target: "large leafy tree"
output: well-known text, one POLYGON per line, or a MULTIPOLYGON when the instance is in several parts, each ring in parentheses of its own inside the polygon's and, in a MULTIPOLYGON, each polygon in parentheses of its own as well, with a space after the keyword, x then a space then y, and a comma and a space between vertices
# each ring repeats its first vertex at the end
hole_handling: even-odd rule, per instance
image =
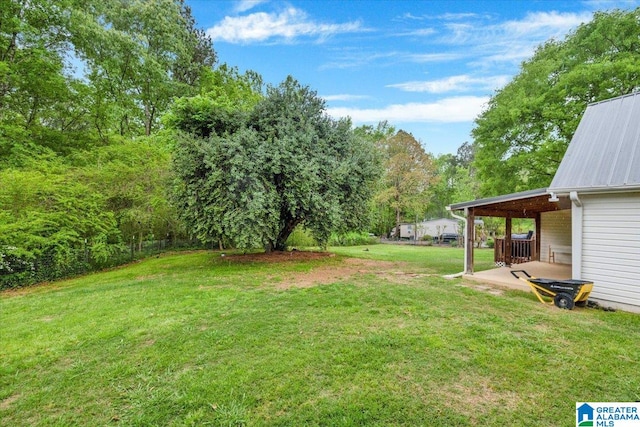
POLYGON ((81 84, 68 73, 65 55, 69 48, 68 16, 70 2, 66 0, 54 2, 39 0, 30 1, 18 0, 6 0, 0 3, 0 162, 8 162, 27 146, 27 151, 42 150, 46 147, 57 150, 63 145, 71 145, 76 131, 82 130, 82 120, 78 118, 78 112, 82 110, 82 102, 78 96, 81 84), (67 135, 65 141, 61 141, 63 134, 67 135))
POLYGON ((182 231, 175 210, 170 204, 166 194, 171 182, 171 168, 170 151, 160 137, 150 137, 92 149, 90 152, 79 152, 74 157, 74 164, 77 168, 76 179, 98 194, 102 196, 104 209, 112 213, 124 242, 135 242, 140 248, 144 239, 158 240, 173 237, 182 231))
POLYGON ((176 200, 185 220, 201 240, 230 240, 240 248, 265 247, 267 251, 285 249, 285 242, 296 227, 301 225, 307 228, 320 243, 326 243, 332 231, 360 228, 368 216, 368 203, 379 168, 374 145, 365 139, 356 137, 348 120, 334 120, 326 115, 324 101, 313 91, 290 77, 276 87, 268 86, 265 97, 249 111, 231 110, 218 107, 210 116, 214 124, 206 127, 209 137, 193 131, 193 120, 184 120, 183 130, 189 130, 178 139, 175 154, 175 172, 179 178, 176 188, 176 200))
MULTIPOLYGON (((370 230, 377 235, 382 236, 386 235, 395 226, 395 212, 388 202, 377 197, 372 197, 370 204, 370 213, 371 221, 370 230)), ((371 125, 363 125, 353 129, 358 137, 368 140, 376 146, 382 159, 384 159, 384 154, 380 148, 384 146, 387 139, 393 137, 396 132, 395 128, 386 121, 381 121, 375 127, 371 125)), ((382 190, 384 183, 382 179, 379 179, 376 186, 376 194, 382 190)))
POLYGON ((640 87, 640 8, 633 11, 596 12, 592 21, 582 25, 561 41, 551 40, 539 47, 532 58, 522 64, 520 73, 491 99, 487 108, 478 118, 473 132, 475 148, 475 165, 478 171, 482 195, 488 196, 547 186, 551 181, 583 113, 588 103, 594 102, 629 93, 640 87))
POLYGON ((431 184, 435 182, 435 167, 431 157, 424 148, 410 133, 400 130, 394 135, 381 141, 378 148, 383 152, 385 170, 381 185, 376 197, 377 202, 389 205, 394 213, 397 238, 400 234, 400 225, 403 220, 415 220, 426 212, 431 194, 431 184))
POLYGON ((216 59, 210 38, 201 30, 197 29, 190 10, 182 0, 84 0, 78 4, 72 20, 72 38, 79 58, 83 60, 92 90, 89 102, 95 125, 102 136, 115 131, 122 135, 151 134, 174 97, 193 95, 197 92, 203 70, 212 67, 216 59))

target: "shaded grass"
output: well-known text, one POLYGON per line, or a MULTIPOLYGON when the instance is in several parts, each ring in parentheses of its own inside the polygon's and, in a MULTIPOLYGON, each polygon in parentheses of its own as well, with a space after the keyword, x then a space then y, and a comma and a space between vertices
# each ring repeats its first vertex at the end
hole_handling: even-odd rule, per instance
MULTIPOLYGON (((637 362, 640 358, 640 316, 589 310, 564 311, 541 305, 528 294, 514 291, 500 297, 462 286, 461 282, 432 277, 416 278, 407 285, 394 284, 366 271, 335 283, 306 288, 275 289, 267 279, 276 270, 284 275, 319 267, 343 265, 340 257, 297 263, 231 263, 213 252, 155 258, 121 269, 56 283, 53 288, 2 294, 0 298, 0 425, 113 425, 226 426, 371 425, 375 426, 575 425, 575 401, 632 401, 640 399, 637 362)), ((422 264, 422 253, 412 262, 410 252, 402 252, 405 262, 440 271, 449 269, 422 264)), ((385 256, 370 246, 367 256, 385 256)))

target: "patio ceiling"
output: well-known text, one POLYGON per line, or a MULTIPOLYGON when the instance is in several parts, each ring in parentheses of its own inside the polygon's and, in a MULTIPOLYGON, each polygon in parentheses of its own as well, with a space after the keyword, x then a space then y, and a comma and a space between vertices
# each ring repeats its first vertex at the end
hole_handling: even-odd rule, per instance
POLYGON ((453 211, 459 211, 468 208, 473 210, 475 216, 503 217, 520 218, 535 218, 537 214, 545 212, 570 209, 571 203, 567 196, 558 197, 558 201, 549 201, 550 195, 545 188, 501 196, 454 204, 449 207, 453 211))

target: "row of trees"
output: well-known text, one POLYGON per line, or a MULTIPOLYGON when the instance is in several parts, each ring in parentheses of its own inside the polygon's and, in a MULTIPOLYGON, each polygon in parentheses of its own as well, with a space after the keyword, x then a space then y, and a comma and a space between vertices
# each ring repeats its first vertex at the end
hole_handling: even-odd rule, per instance
POLYGON ((0 4, 0 253, 0 273, 8 272, 6 259, 32 260, 45 256, 64 264, 75 250, 85 250, 91 263, 104 266, 133 241, 192 237, 215 244, 283 249, 292 230, 304 226, 322 245, 332 232, 360 229, 383 236, 399 222, 443 216, 448 203, 548 185, 587 103, 636 90, 640 73, 638 48, 640 11, 599 13, 563 40, 544 43, 509 84, 497 92, 475 125, 473 142, 462 144, 457 153, 433 157, 422 142, 387 123, 353 128, 348 120, 327 118, 323 99, 291 77, 278 86, 265 86, 257 72, 243 73, 225 65, 216 66, 216 54, 209 38, 198 28, 183 0, 59 0, 8 0, 0 4))
POLYGON ((10 273, 31 278, 35 264, 45 259, 53 277, 78 269, 73 264, 81 262, 99 266, 112 264, 119 253, 128 251, 128 245, 153 235, 157 238, 175 238, 186 234, 166 191, 171 181, 171 139, 162 129, 160 120, 176 97, 197 95, 204 79, 210 78, 216 58, 210 39, 196 25, 189 8, 180 0, 82 0, 28 0, 8 0, 0 3, 0 279, 10 273))

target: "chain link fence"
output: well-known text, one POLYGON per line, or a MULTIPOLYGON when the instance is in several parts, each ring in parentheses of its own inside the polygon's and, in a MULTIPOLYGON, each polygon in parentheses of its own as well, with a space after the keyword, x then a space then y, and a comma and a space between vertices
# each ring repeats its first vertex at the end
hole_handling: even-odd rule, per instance
MULTIPOLYGON (((99 261, 94 258, 88 246, 78 249, 70 249, 54 252, 50 251, 35 257, 26 255, 15 247, 0 247, 0 290, 23 287, 38 283, 47 282, 84 274, 91 272, 126 264, 135 260, 169 251, 195 249, 205 249, 204 244, 197 240, 156 240, 126 245, 113 245, 108 248, 109 256, 99 261)), ((210 244, 206 248, 211 248, 210 244)))

